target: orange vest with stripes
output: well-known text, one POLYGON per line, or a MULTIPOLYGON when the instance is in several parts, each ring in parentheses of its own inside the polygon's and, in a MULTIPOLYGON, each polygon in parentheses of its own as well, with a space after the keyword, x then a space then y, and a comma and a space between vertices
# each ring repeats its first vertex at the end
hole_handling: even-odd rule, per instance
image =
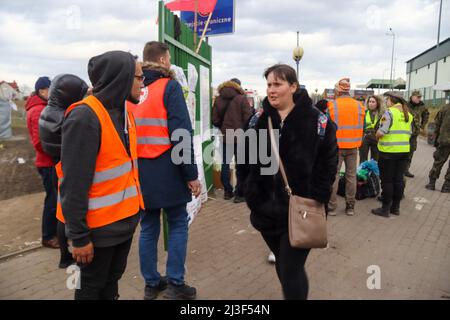
POLYGON ((158 157, 172 147, 168 127, 167 109, 164 105, 164 93, 170 78, 163 78, 154 82, 145 88, 141 94, 141 102, 137 105, 128 103, 127 108, 132 111, 136 122, 137 132, 137 153, 139 158, 147 158, 152 159, 158 157))
MULTIPOLYGON (((72 105, 65 112, 66 117, 71 110, 80 105, 87 105, 92 109, 98 118, 101 128, 101 142, 99 151, 97 155, 95 173, 91 187, 88 194, 88 210, 86 216, 87 224, 90 229, 101 227, 132 216, 139 212, 140 208, 144 208, 144 204, 141 192, 138 173, 137 154, 136 150, 137 144, 136 132, 132 114, 128 111, 128 129, 130 149, 130 156, 124 146, 107 111, 99 100, 92 95, 72 105)), ((58 190, 63 178, 62 167, 63 163, 59 162, 56 166, 58 180, 58 190)), ((61 222, 65 222, 60 200, 58 194, 57 213, 57 217, 61 222)))
POLYGON ((338 146, 341 149, 348 149, 359 148, 362 144, 365 109, 358 101, 350 97, 341 97, 333 101, 328 101, 328 111, 331 119, 336 123, 338 128, 336 134, 338 146))

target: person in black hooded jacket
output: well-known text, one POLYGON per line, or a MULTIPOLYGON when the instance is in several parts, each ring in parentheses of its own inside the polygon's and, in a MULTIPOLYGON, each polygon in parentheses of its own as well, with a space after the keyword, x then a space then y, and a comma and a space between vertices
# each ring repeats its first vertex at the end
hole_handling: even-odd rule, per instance
MULTIPOLYGON (((63 74, 54 78, 50 88, 48 104, 40 114, 39 125, 39 134, 43 150, 50 156, 55 164, 60 161, 61 153, 61 133, 65 110, 72 104, 84 98, 88 90, 88 85, 81 79, 75 75, 67 74, 63 74)), ((61 253, 60 257, 59 268, 66 268, 73 263, 72 256, 68 249, 67 238, 65 234, 65 225, 60 221, 58 221, 57 230, 57 235, 61 253)), ((55 174, 53 183, 55 190, 55 195, 57 192, 57 178, 55 174)))
MULTIPOLYGON (((109 300, 118 299, 118 282, 126 268, 127 259, 136 227, 139 221, 139 210, 132 216, 101 227, 90 229, 87 224, 86 218, 89 202, 88 195, 93 181, 102 134, 100 121, 92 109, 86 105, 80 105, 72 110, 65 118, 62 129, 62 146, 61 157, 62 169, 64 177, 60 186, 60 194, 62 210, 66 224, 66 233, 72 244, 73 257, 81 267, 81 288, 75 291, 75 300, 95 300, 100 299, 109 300)), ((90 59, 88 66, 88 72, 93 88, 93 96, 99 100, 106 110, 122 143, 129 155, 130 149, 125 124, 125 100, 135 103, 139 101, 143 75, 141 66, 130 53, 119 51, 111 51, 90 59)))
POLYGON ((327 117, 316 108, 312 106, 312 102, 306 90, 298 88, 298 83, 295 70, 287 65, 276 65, 266 69, 265 76, 267 83, 267 96, 263 103, 263 112, 258 121, 255 129, 258 133, 257 153, 258 157, 257 164, 251 165, 250 172, 247 182, 245 198, 251 211, 250 219, 252 224, 262 235, 270 250, 274 253, 276 260, 276 272, 281 283, 285 299, 306 299, 308 292, 308 282, 304 267, 310 249, 302 249, 290 247, 288 232, 288 213, 289 197, 279 170, 274 174, 262 172, 274 164, 264 164, 260 150, 271 150, 268 128, 268 117, 272 119, 274 129, 279 131, 279 153, 284 165, 289 183, 294 195, 312 199, 324 204, 328 203, 331 193, 337 167, 337 146, 335 126, 329 125, 327 117))
POLYGON ((61 155, 61 133, 65 110, 74 103, 83 99, 87 93, 89 88, 85 81, 75 75, 69 74, 62 74, 55 77, 50 87, 48 104, 41 113, 39 121, 39 133, 41 140, 42 147, 47 154, 51 156, 54 163, 58 163, 61 155))

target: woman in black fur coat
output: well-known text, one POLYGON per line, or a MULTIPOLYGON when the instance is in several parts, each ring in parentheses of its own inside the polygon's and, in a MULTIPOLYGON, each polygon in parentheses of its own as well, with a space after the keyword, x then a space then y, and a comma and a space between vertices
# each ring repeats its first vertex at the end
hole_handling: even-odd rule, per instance
POLYGON ((335 126, 329 124, 326 116, 313 106, 307 91, 299 87, 294 69, 287 65, 275 65, 266 70, 264 75, 267 81, 267 96, 263 103, 264 110, 255 128, 258 136, 257 152, 258 158, 257 164, 251 166, 249 176, 247 180, 246 197, 247 204, 251 211, 251 223, 262 235, 269 248, 275 254, 277 275, 281 283, 285 299, 306 299, 308 294, 308 282, 304 267, 310 249, 298 249, 290 246, 288 234, 288 209, 289 199, 280 171, 273 174, 260 171, 272 167, 261 158, 260 149, 271 150, 268 129, 268 116, 272 119, 274 129, 279 131, 279 153, 284 164, 291 189, 295 195, 313 199, 326 205, 329 200, 337 168, 337 147, 335 126))

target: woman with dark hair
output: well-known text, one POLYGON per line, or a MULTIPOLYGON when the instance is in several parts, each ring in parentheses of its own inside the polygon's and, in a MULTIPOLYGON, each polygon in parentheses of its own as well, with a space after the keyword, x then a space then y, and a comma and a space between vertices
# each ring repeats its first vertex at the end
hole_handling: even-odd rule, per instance
POLYGON ((373 214, 388 218, 390 213, 396 215, 400 215, 400 202, 403 196, 405 186, 403 177, 408 165, 408 157, 410 149, 411 125, 413 117, 409 112, 406 102, 400 94, 396 92, 388 92, 384 94, 387 98, 387 104, 388 110, 385 112, 380 121, 380 126, 376 134, 378 141, 379 159, 379 163, 382 192, 382 207, 372 210, 373 214))
POLYGON ((337 146, 335 125, 328 125, 328 118, 314 107, 306 90, 300 89, 294 69, 287 65, 279 64, 268 68, 264 75, 267 81, 267 96, 263 103, 263 111, 254 130, 257 130, 257 164, 251 165, 246 190, 246 202, 251 211, 251 223, 261 234, 266 243, 275 256, 276 271, 281 284, 285 299, 308 299, 308 281, 304 266, 310 249, 295 248, 290 245, 288 231, 288 217, 289 197, 277 165, 267 161, 261 157, 271 148, 268 120, 272 120, 275 136, 279 135, 279 155, 284 165, 289 183, 293 194, 312 199, 324 204, 329 201, 337 167, 337 146))
POLYGON ((364 135, 361 147, 359 149, 360 163, 364 162, 368 160, 369 150, 370 152, 370 158, 378 161, 378 152, 376 135, 376 131, 379 124, 379 121, 383 113, 382 100, 379 96, 371 95, 366 101, 366 106, 367 108, 364 123, 364 135))

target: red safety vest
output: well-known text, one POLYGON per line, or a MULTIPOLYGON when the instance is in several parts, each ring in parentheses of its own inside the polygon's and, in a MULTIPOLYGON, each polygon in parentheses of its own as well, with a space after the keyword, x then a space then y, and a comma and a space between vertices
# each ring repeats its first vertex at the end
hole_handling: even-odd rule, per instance
POLYGON ((141 103, 134 105, 128 102, 127 108, 132 111, 136 122, 137 132, 137 153, 139 158, 147 158, 152 159, 158 157, 172 147, 168 127, 167 109, 164 105, 164 94, 167 84, 171 80, 168 78, 163 78, 154 82, 145 88, 141 94, 141 103))
MULTIPOLYGON (((108 113, 99 100, 93 96, 88 96, 87 98, 70 106, 66 111, 66 116, 75 108, 80 105, 87 105, 92 109, 98 118, 101 128, 101 140, 100 149, 97 155, 95 173, 91 187, 88 194, 89 202, 86 218, 89 229, 96 228, 111 224, 118 221, 134 215, 140 211, 140 208, 144 208, 144 204, 139 182, 137 158, 137 143, 136 132, 132 113, 128 111, 128 128, 131 156, 129 155, 122 142, 108 113)), ((57 217, 61 222, 65 222, 58 191, 57 217)), ((56 166, 58 181, 58 190, 63 176, 62 167, 63 163, 59 162, 56 166)))

